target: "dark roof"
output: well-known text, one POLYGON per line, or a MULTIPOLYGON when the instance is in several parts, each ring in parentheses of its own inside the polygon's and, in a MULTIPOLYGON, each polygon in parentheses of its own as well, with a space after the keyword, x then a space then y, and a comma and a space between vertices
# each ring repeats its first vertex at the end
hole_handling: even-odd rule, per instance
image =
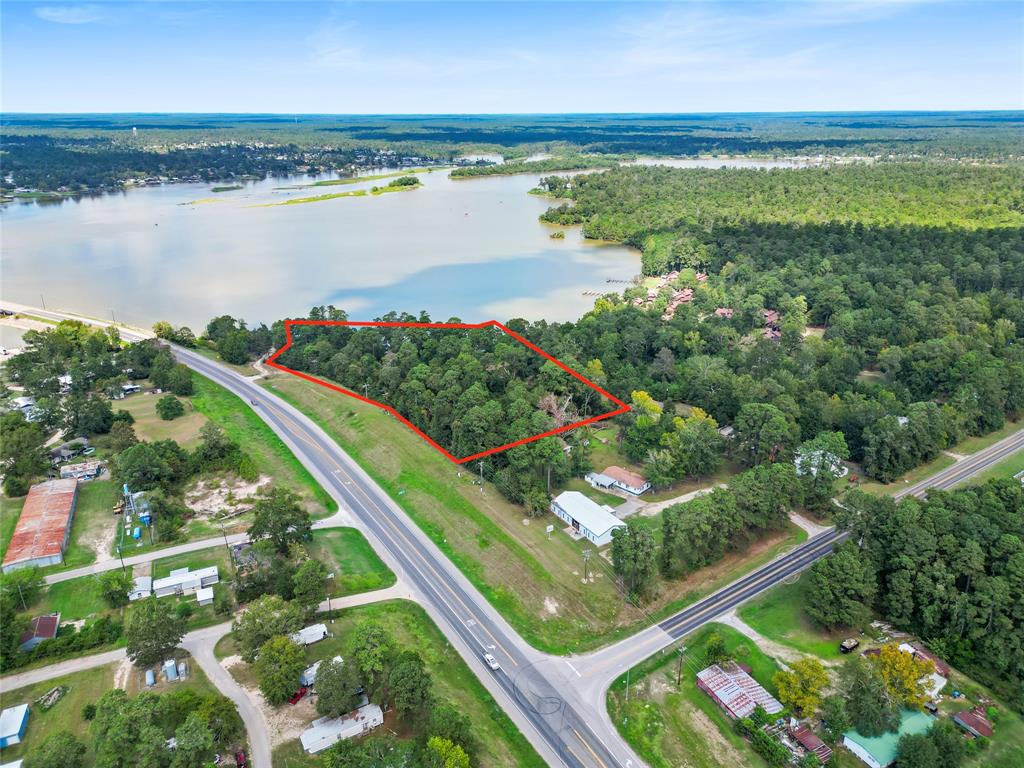
POLYGON ((23 644, 33 639, 48 640, 55 639, 60 622, 60 613, 56 613, 33 618, 31 622, 29 631, 23 634, 20 639, 20 644, 23 644))
POLYGON ((955 714, 953 718, 955 722, 964 727, 989 739, 993 734, 993 729, 992 725, 987 718, 976 710, 966 710, 955 714))

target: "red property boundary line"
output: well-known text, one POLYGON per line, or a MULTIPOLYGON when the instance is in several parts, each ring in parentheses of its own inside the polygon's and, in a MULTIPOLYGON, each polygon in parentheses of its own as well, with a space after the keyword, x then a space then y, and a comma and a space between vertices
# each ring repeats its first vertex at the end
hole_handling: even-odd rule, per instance
POLYGON ((477 324, 355 321, 285 320, 286 344, 267 359, 266 364, 272 367, 377 407, 397 418, 433 447, 454 463, 461 464, 580 427, 626 413, 631 409, 628 405, 496 320, 485 321, 477 324), (525 346, 553 363, 618 406, 614 410, 503 445, 460 458, 453 455, 392 407, 332 383, 290 368, 274 361, 293 345, 292 326, 400 327, 434 329, 479 329, 495 327, 525 346))

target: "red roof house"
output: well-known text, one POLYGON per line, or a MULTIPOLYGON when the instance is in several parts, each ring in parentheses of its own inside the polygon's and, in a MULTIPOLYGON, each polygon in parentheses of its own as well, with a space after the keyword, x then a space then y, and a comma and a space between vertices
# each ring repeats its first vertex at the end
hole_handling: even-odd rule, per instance
POLYGON ((984 710, 980 707, 976 707, 971 710, 967 710, 953 714, 953 719, 956 724, 975 738, 980 737, 991 738, 994 731, 992 724, 988 719, 984 710))

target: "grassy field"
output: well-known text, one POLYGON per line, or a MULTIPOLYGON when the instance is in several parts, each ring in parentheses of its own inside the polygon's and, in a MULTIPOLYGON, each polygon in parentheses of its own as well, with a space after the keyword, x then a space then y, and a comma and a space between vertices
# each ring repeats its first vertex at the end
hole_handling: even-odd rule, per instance
POLYGON ((599 504, 607 505, 613 509, 625 503, 627 499, 596 489, 584 480, 579 478, 571 478, 565 486, 565 490, 576 491, 581 493, 599 504))
POLYGON ((300 493, 307 499, 309 508, 314 517, 326 516, 336 511, 336 504, 275 433, 239 398, 205 377, 195 375, 195 392, 192 401, 198 411, 221 426, 228 436, 240 444, 253 460, 262 473, 269 475, 277 482, 287 486, 300 493))
POLYGON ((214 565, 218 566, 220 578, 225 581, 231 577, 231 567, 226 549, 222 546, 158 559, 152 563, 152 577, 156 579, 168 576, 172 570, 188 567, 193 571, 214 565))
POLYGON ((324 563, 329 571, 334 573, 332 597, 336 597, 388 587, 395 583, 396 577, 377 555, 361 532, 353 528, 338 528, 315 531, 308 547, 310 555, 324 563))
POLYGON ((838 645, 850 632, 828 633, 813 626, 802 609, 807 581, 805 576, 793 584, 785 584, 775 588, 738 608, 739 617, 748 625, 767 638, 805 653, 829 660, 842 658, 838 645))
POLYGON ((100 594, 98 577, 87 576, 50 585, 40 602, 33 610, 33 615, 60 612, 62 622, 82 620, 109 611, 108 606, 100 594))
MULTIPOLYGON (((399 650, 414 649, 423 657, 434 682, 436 695, 442 701, 449 701, 472 720, 474 731, 479 741, 479 758, 476 764, 484 768, 494 768, 544 766, 543 762, 422 609, 413 603, 405 601, 391 601, 338 611, 334 622, 328 625, 334 637, 306 648, 309 663, 343 654, 347 635, 359 621, 373 620, 385 625, 399 650)), ((297 741, 281 746, 275 753, 275 768, 296 768, 321 765, 321 761, 304 755, 297 741)), ((228 638, 218 643, 217 654, 221 657, 234 653, 232 640, 228 638)), ((241 684, 252 685, 252 680, 241 677, 241 684)), ((235 675, 241 664, 230 668, 235 675)))
MULTIPOLYGON (((24 703, 30 704, 30 714, 24 741, 20 744, 0 751, 0 763, 19 759, 48 735, 58 730, 67 730, 88 744, 89 723, 82 718, 82 709, 87 704, 94 703, 108 690, 113 689, 116 664, 109 664, 11 691, 4 691, 1 700, 4 708, 24 703), (68 692, 46 712, 32 702, 56 686, 67 686, 68 692)), ((189 659, 189 677, 172 685, 162 680, 150 690, 160 693, 170 689, 191 688, 204 694, 216 691, 199 667, 189 659)), ((125 686, 130 695, 135 695, 144 687, 142 673, 133 668, 125 686)), ((91 745, 84 762, 87 767, 95 763, 91 745)), ((182 651, 180 658, 189 658, 182 651)))
POLYGON ((95 561, 105 542, 111 538, 116 528, 116 519, 112 511, 120 491, 112 480, 95 480, 85 483, 79 483, 77 504, 64 564, 47 567, 43 572, 51 572, 89 565, 95 561))
POLYGON ((114 403, 115 410, 127 410, 135 419, 133 426, 140 440, 152 442, 168 439, 172 439, 188 449, 194 448, 200 442, 200 429, 209 420, 195 409, 187 398, 179 398, 185 407, 185 415, 166 422, 156 414, 155 406, 161 395, 138 393, 114 403))
POLYGON ((679 655, 671 650, 659 653, 630 670, 627 702, 627 675, 620 676, 610 687, 607 700, 608 712, 620 733, 652 768, 733 768, 737 766, 765 766, 764 762, 733 729, 731 720, 708 696, 697 688, 695 674, 705 666, 706 643, 709 635, 719 633, 730 655, 751 667, 753 678, 774 693, 772 677, 779 668, 774 660, 760 651, 753 642, 728 626, 710 624, 683 640, 685 647, 680 686, 676 686, 679 655))
POLYGON ((806 538, 796 527, 683 580, 666 585, 657 599, 643 611, 623 603, 612 580, 610 563, 603 557, 591 558, 591 582, 583 584, 582 551, 588 545, 572 540, 558 529, 549 540, 543 528, 554 518, 526 519, 522 509, 505 501, 491 485, 475 486, 471 472, 450 463, 395 419, 380 410, 295 377, 276 376, 264 381, 264 386, 307 413, 375 479, 532 645, 547 652, 562 653, 591 649, 626 635, 648 621, 648 615, 668 615, 806 538))

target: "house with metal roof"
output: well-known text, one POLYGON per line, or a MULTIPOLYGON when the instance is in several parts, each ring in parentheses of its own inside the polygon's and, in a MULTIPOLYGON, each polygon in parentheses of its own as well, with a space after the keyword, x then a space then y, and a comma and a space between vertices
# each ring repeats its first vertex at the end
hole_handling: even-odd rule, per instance
POLYGON ((153 592, 158 598, 170 595, 181 595, 198 591, 211 585, 219 582, 219 571, 218 566, 211 566, 192 571, 187 567, 171 571, 167 577, 156 579, 151 583, 153 592))
POLYGON ((26 703, 0 711, 0 748, 6 748, 20 743, 23 739, 29 716, 29 709, 26 703))
POLYGON ((383 712, 378 705, 367 703, 345 717, 331 718, 323 717, 313 721, 310 728, 300 734, 300 741, 305 751, 310 754, 315 754, 343 740, 362 735, 383 724, 383 712))
POLYGON ((863 762, 872 768, 886 768, 896 762, 899 741, 903 736, 913 734, 924 734, 930 731, 935 719, 922 711, 902 710, 899 728, 895 731, 890 731, 876 737, 867 737, 854 730, 844 732, 843 745, 852 752, 863 762))
POLYGON ((77 500, 77 479, 64 479, 39 483, 30 488, 2 564, 2 572, 6 573, 21 568, 36 566, 42 567, 62 563, 69 536, 77 500))
POLYGON ((588 539, 598 546, 605 546, 611 542, 613 531, 617 528, 624 527, 625 523, 617 518, 610 507, 598 504, 581 493, 574 491, 565 491, 551 501, 550 509, 553 513, 571 526, 574 532, 588 539))
POLYGON ((61 613, 54 613, 33 618, 28 631, 21 636, 19 642, 19 650, 24 651, 30 651, 43 641, 55 639, 60 623, 61 613))
POLYGON ((307 646, 323 640, 330 635, 325 624, 319 623, 314 625, 308 626, 290 635, 290 639, 294 642, 300 645, 307 646))
POLYGON ((782 704, 754 679, 750 675, 747 671, 734 661, 730 661, 709 666, 697 673, 697 686, 715 700, 730 717, 737 719, 748 717, 759 704, 769 714, 776 714, 783 709, 782 704))

